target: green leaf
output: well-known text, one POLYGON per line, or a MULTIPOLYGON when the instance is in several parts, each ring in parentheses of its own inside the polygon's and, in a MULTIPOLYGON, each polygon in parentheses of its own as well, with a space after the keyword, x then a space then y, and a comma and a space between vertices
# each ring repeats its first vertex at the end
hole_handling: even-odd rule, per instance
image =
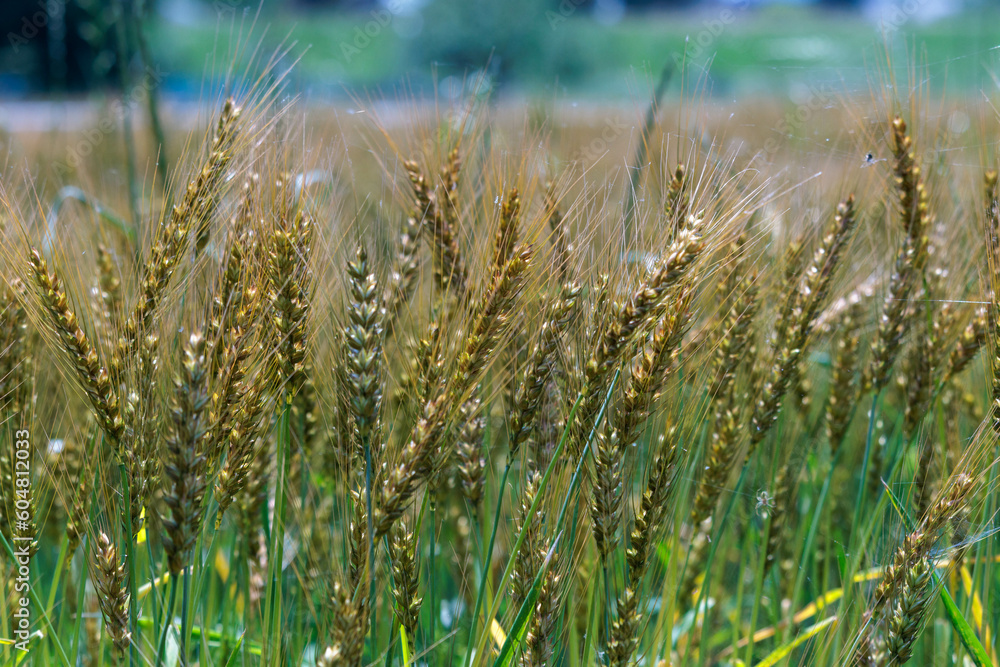
MULTIPOLYGON (((49 630, 49 636, 52 640, 58 651, 62 664, 68 667, 72 664, 59 640, 58 634, 48 614, 43 612, 41 615, 42 620, 49 630)), ((10 564, 17 564, 18 560, 10 543, 0 533, 0 544, 10 560, 10 564)), ((35 587, 29 585, 27 592, 35 610, 44 610, 45 608, 37 594, 35 587)))
POLYGON ((520 608, 493 667, 509 667, 517 649, 525 639, 529 622, 536 606, 537 600, 547 572, 559 540, 559 535, 553 542, 533 582, 532 586, 520 608))
POLYGON ((944 604, 947 615, 952 625, 972 659, 978 667, 992 667, 992 661, 970 625, 964 618, 945 586, 941 582, 937 572, 933 570, 932 574, 935 585, 939 586, 941 598, 944 604))
POLYGON ((226 663, 225 667, 233 667, 237 664, 237 660, 240 653, 240 649, 242 645, 245 635, 245 630, 239 637, 236 644, 233 649, 226 663))
POLYGON ((838 620, 836 616, 831 616, 809 627, 805 631, 790 642, 778 648, 755 666, 758 667, 770 667, 789 655, 792 651, 800 645, 818 634, 833 624, 838 620))
POLYGON ((405 628, 400 624, 399 628, 400 634, 401 653, 403 665, 405 666, 410 664, 411 660, 410 652, 405 628))

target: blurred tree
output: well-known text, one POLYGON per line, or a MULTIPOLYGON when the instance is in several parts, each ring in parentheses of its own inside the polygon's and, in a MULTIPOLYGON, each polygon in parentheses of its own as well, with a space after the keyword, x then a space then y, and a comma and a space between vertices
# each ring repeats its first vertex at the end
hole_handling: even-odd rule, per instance
POLYGON ((4 72, 22 78, 28 91, 79 90, 116 83, 117 47, 114 30, 114 12, 110 4, 101 0, 5 0, 0 6, 0 61, 4 72))
POLYGON ((470 73, 489 63, 490 72, 500 85, 510 80, 533 80, 541 76, 548 80, 555 76, 564 81, 573 80, 587 68, 586 50, 583 45, 575 43, 571 31, 559 30, 560 24, 571 17, 580 18, 590 11, 591 0, 508 0, 504 2, 489 0, 433 0, 421 9, 422 29, 412 44, 415 62, 434 62, 440 75, 470 73))

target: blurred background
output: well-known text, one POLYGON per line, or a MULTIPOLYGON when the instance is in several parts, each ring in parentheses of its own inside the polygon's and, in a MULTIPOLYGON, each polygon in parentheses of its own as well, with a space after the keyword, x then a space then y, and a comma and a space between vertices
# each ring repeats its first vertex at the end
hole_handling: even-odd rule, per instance
POLYGON ((697 2, 690 0, 247 0, 3 0, 0 11, 0 100, 13 100, 127 90, 146 76, 162 98, 197 100, 213 76, 225 71, 225 52, 218 44, 242 33, 265 54, 285 45, 289 62, 299 59, 293 75, 296 92, 319 102, 379 93, 418 96, 457 94, 467 77, 485 74, 498 95, 610 99, 635 92, 636 82, 654 80, 667 64, 684 62, 709 94, 726 97, 791 90, 803 83, 836 82, 839 87, 863 86, 875 67, 886 62, 886 43, 901 56, 896 60, 923 63, 939 88, 962 92, 996 85, 991 79, 1000 41, 1000 8, 995 0, 857 0, 697 2))
MULTIPOLYGON (((511 137, 540 129, 558 158, 614 170, 631 159, 643 134, 644 114, 654 98, 668 109, 691 111, 660 114, 659 131, 794 165, 792 173, 807 179, 818 165, 839 159, 854 169, 878 144, 872 128, 881 127, 879 96, 942 103, 933 113, 953 141, 979 142, 969 103, 988 104, 1000 87, 1000 2, 996 0, 715 0, 101 0, 0 0, 0 154, 46 156, 32 161, 55 174, 46 184, 89 182, 115 194, 127 183, 133 212, 153 171, 162 186, 173 175, 172 160, 189 153, 188 135, 207 126, 224 94, 284 75, 282 94, 299 98, 313 134, 352 146, 352 169, 364 172, 372 118, 414 136, 415 110, 458 109, 496 107, 511 137)), ((368 164, 374 181, 380 164, 368 164)))

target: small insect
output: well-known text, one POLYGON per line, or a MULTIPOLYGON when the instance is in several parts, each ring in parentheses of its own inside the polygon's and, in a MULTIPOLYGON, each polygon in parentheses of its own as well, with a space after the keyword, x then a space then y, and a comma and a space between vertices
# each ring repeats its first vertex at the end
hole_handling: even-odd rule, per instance
POLYGON ((865 157, 862 167, 865 167, 873 165, 879 162, 885 161, 885 158, 877 159, 872 152, 868 152, 865 157))
POLYGON ((774 497, 765 490, 761 490, 756 497, 756 506, 755 510, 759 515, 764 516, 774 509, 774 497))

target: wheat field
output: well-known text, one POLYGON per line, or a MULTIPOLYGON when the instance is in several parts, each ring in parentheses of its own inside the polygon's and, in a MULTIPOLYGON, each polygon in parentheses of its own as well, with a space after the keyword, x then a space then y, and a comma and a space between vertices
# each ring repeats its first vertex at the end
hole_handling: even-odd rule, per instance
POLYGON ((260 77, 169 123, 170 173, 156 174, 156 152, 142 141, 135 207, 116 138, 108 136, 67 168, 65 151, 80 134, 5 136, 0 195, 0 432, 0 659, 11 665, 566 665, 989 665, 997 663, 996 441, 1000 428, 1000 208, 997 197, 997 112, 989 100, 936 100, 919 85, 874 83, 870 94, 841 95, 790 129, 774 100, 747 100, 734 116, 694 96, 659 108, 570 109, 557 105, 497 104, 477 88, 449 102, 360 103, 352 112, 290 103, 282 77, 260 77))

